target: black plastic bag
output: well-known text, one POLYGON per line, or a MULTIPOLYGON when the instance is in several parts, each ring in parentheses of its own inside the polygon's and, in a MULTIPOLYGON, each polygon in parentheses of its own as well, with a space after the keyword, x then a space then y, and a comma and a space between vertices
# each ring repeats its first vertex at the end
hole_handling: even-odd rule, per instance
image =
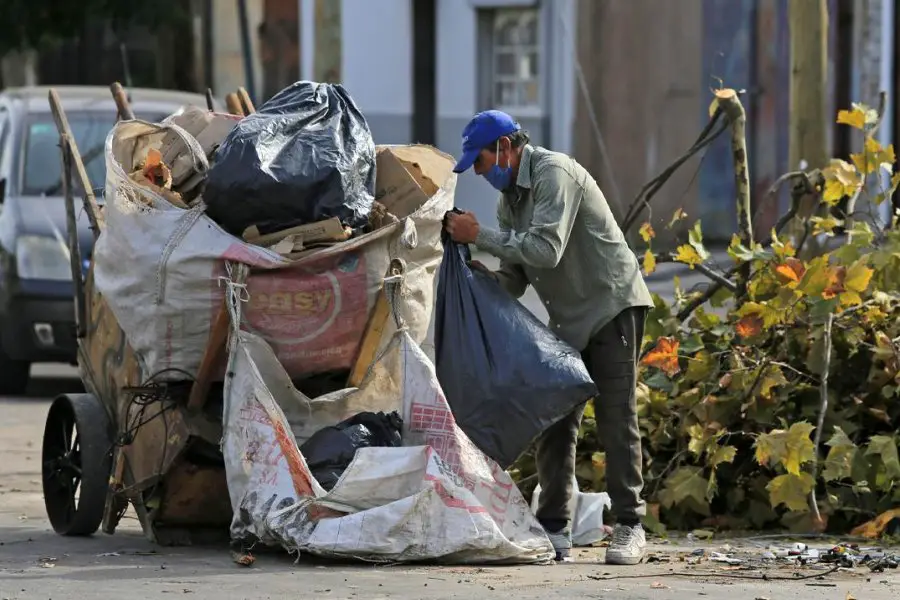
POLYGON ((248 226, 257 225, 262 233, 337 217, 347 226, 357 229, 366 225, 373 204, 375 179, 375 146, 366 120, 342 86, 300 81, 281 91, 261 106, 258 111, 242 119, 227 136, 217 151, 203 193, 208 215, 230 233, 240 235, 248 226))
POLYGON ((324 489, 331 490, 352 461, 357 450, 366 447, 401 447, 401 437, 402 419, 397 411, 389 414, 366 412, 361 412, 333 426, 326 427, 316 432, 299 448, 305 459, 312 474, 324 489))
POLYGON ((504 468, 509 467, 540 433, 595 395, 597 390, 578 352, 556 336, 527 309, 511 296, 490 276, 468 266, 470 255, 468 246, 455 243, 443 232, 444 253, 438 280, 435 327, 436 370, 438 378, 457 423, 477 447, 504 468))

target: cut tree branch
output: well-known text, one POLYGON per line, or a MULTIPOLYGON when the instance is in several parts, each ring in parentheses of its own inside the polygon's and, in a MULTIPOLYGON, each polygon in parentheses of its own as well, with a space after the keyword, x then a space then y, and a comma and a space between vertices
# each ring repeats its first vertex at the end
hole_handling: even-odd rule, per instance
MULTIPOLYGON (((816 432, 814 438, 814 448, 812 466, 812 472, 813 482, 818 478, 819 449, 823 435, 824 423, 828 405, 828 384, 832 345, 832 334, 833 314, 829 313, 826 318, 823 340, 823 369, 820 384, 820 404, 816 432)), ((817 502, 815 484, 810 492, 810 505, 817 525, 821 525, 822 519, 817 502)))
MULTIPOLYGON (((738 222, 738 235, 745 247, 750 248, 753 242, 753 237, 751 217, 751 200, 746 142, 746 113, 736 91, 732 89, 722 89, 715 92, 719 107, 724 111, 731 128, 731 144, 736 192, 736 199, 738 222)), ((745 263, 737 271, 737 293, 740 298, 746 296, 746 287, 750 274, 750 263, 745 263)))

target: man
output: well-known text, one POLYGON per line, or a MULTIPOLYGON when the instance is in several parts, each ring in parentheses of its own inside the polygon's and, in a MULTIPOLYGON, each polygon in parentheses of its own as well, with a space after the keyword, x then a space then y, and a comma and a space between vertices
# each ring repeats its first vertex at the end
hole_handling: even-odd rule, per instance
MULTIPOLYGON (((597 183, 584 168, 568 156, 530 145, 528 136, 508 114, 492 110, 477 114, 464 129, 462 155, 453 171, 462 173, 471 167, 501 193, 497 212, 499 231, 481 226, 472 213, 448 214, 446 227, 453 241, 470 244, 501 259, 499 268, 493 275, 506 290, 519 299, 532 284, 549 313, 551 329, 580 351, 600 394, 594 404, 599 436, 606 449, 608 491, 617 523, 605 558, 608 564, 638 564, 644 555, 646 540, 640 521, 646 509, 640 495, 643 487, 641 443, 636 410, 636 373, 647 309, 653 302, 639 269, 638 261, 626 242, 597 183)), ((577 437, 583 406, 547 430, 536 443, 538 480, 542 488, 537 516, 553 544, 559 561, 571 550, 570 511, 577 437)))

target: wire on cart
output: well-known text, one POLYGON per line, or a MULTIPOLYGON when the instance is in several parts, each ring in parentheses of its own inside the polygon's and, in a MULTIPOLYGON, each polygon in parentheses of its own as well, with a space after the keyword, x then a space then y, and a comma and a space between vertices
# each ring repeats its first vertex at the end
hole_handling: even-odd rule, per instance
MULTIPOLYGON (((175 373, 182 376, 184 380, 193 381, 194 377, 186 371, 176 368, 168 368, 159 371, 150 376, 139 386, 122 388, 123 392, 131 395, 131 399, 126 408, 124 421, 125 429, 116 439, 110 448, 110 452, 116 447, 124 447, 132 444, 138 431, 146 425, 156 419, 162 419, 164 430, 164 434, 159 466, 156 474, 162 473, 167 457, 165 440, 169 438, 169 424, 165 414, 177 406, 176 400, 172 397, 170 383, 166 381, 158 381, 162 376, 175 373), (148 408, 156 403, 160 404, 160 408, 147 416, 148 408)), ((151 497, 156 493, 159 482, 159 477, 152 487, 142 496, 151 497)), ((127 510, 127 502, 125 507, 119 511, 118 519, 122 518, 127 510)), ((124 488, 117 493, 124 493, 131 488, 124 488)))

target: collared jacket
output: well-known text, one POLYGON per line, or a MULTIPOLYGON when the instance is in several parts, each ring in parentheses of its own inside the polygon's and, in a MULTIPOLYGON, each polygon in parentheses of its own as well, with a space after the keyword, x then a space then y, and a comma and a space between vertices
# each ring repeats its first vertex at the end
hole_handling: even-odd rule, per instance
POLYGON ((515 186, 500 195, 497 213, 499 230, 481 227, 475 243, 476 247, 500 259, 501 265, 496 274, 501 285, 516 298, 521 297, 529 284, 533 286, 549 314, 551 327, 562 339, 582 351, 593 336, 619 313, 629 307, 653 307, 653 301, 641 274, 638 260, 628 244, 594 178, 570 156, 527 144, 523 150, 515 186))

